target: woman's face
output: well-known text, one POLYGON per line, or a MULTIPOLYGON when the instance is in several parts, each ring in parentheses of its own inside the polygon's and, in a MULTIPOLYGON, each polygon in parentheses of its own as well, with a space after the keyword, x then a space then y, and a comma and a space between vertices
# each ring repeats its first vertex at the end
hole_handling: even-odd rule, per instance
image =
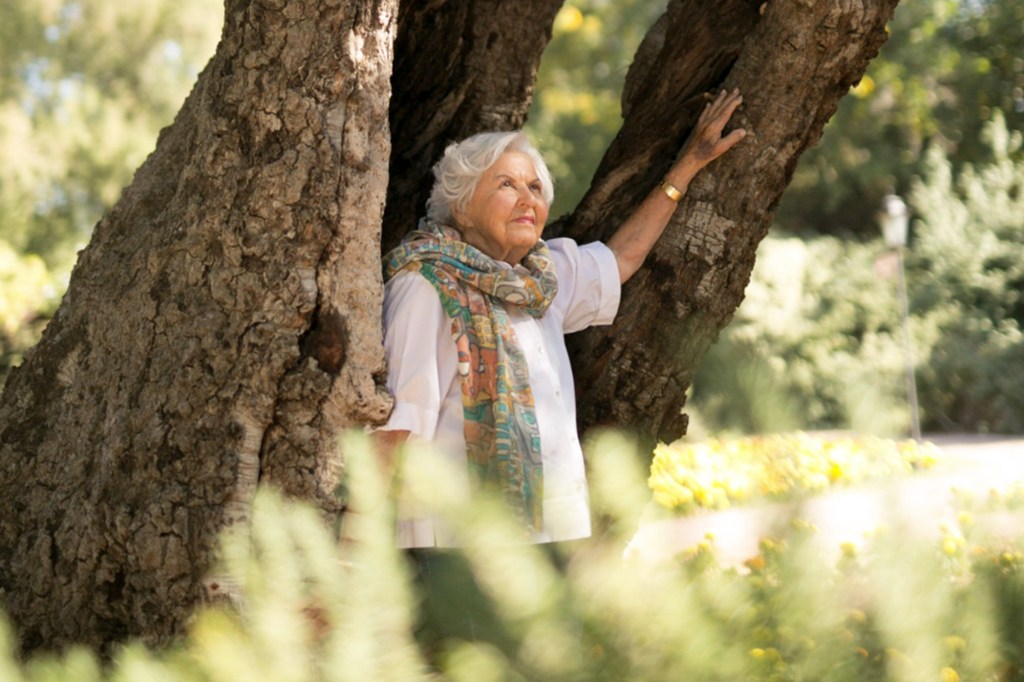
POLYGON ((491 257, 513 265, 518 264, 539 239, 548 216, 548 207, 543 197, 541 183, 530 157, 520 152, 506 152, 481 176, 464 211, 455 211, 454 216, 466 242, 476 247, 491 257))

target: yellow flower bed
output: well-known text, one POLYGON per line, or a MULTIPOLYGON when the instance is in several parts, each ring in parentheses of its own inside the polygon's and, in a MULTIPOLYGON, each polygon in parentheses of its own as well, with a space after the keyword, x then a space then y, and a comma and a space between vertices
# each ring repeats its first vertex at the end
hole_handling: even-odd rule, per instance
POLYGON ((752 498, 787 499, 820 492, 832 486, 907 474, 916 469, 933 467, 940 455, 934 444, 911 441, 895 441, 871 437, 825 437, 799 432, 728 440, 714 439, 693 443, 678 441, 670 445, 660 444, 656 447, 648 482, 656 502, 663 507, 685 515, 700 509, 723 509, 736 502, 752 498))
POLYGON ((735 599, 717 613, 718 622, 747 657, 749 681, 830 680, 856 682, 887 682, 891 680, 1020 680, 1022 650, 1019 644, 1024 600, 1024 554, 1020 538, 999 538, 976 532, 975 509, 979 514, 1020 512, 1024 497, 1024 486, 1005 492, 992 492, 987 500, 977 500, 965 493, 959 495, 957 522, 941 525, 942 534, 937 542, 882 529, 865 538, 863 547, 846 542, 834 563, 813 544, 818 528, 798 518, 772 536, 760 538, 758 553, 739 568, 719 565, 713 537, 680 556, 690 585, 717 600, 735 599))

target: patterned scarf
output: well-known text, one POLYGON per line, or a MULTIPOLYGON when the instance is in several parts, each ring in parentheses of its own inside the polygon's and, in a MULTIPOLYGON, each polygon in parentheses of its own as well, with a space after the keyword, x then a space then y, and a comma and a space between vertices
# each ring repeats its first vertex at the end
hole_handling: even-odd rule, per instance
POLYGON ((556 271, 547 246, 540 240, 519 265, 509 269, 462 240, 462 235, 455 229, 421 220, 418 227, 384 258, 386 281, 402 270, 419 271, 436 290, 446 313, 451 319, 451 333, 456 346, 462 394, 465 439, 470 470, 486 489, 498 490, 515 515, 534 531, 542 526, 543 476, 540 439, 526 361, 506 311, 507 306, 519 307, 534 317, 542 317, 557 293, 556 271))

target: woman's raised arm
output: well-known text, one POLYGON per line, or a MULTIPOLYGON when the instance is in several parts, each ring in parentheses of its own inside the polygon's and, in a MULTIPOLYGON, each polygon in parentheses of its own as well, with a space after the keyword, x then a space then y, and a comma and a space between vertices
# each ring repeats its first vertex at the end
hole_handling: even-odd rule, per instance
POLYGON ((722 131, 743 99, 738 90, 729 93, 723 90, 713 101, 707 104, 676 162, 665 176, 663 183, 653 190, 607 242, 618 263, 621 282, 626 282, 639 268, 663 232, 676 208, 678 202, 686 192, 690 182, 700 170, 734 146, 746 135, 745 129, 737 129, 722 137, 722 131))

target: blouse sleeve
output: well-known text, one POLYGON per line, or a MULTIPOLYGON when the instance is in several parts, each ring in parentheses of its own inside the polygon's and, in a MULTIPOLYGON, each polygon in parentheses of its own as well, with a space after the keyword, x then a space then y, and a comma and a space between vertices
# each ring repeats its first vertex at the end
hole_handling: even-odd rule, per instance
POLYGON ((547 242, 557 269, 559 290, 552 307, 562 317, 564 333, 579 331, 590 326, 611 324, 618 310, 621 291, 618 267, 613 252, 601 242, 579 245, 571 239, 559 238, 547 242))
POLYGON ((388 282, 385 291, 383 318, 385 328, 384 343, 388 369, 387 385, 395 398, 395 405, 387 423, 380 430, 407 430, 425 440, 432 440, 436 433, 442 402, 449 389, 455 369, 453 364, 454 348, 448 349, 445 344, 451 345, 450 324, 434 288, 418 272, 401 273, 388 282))

